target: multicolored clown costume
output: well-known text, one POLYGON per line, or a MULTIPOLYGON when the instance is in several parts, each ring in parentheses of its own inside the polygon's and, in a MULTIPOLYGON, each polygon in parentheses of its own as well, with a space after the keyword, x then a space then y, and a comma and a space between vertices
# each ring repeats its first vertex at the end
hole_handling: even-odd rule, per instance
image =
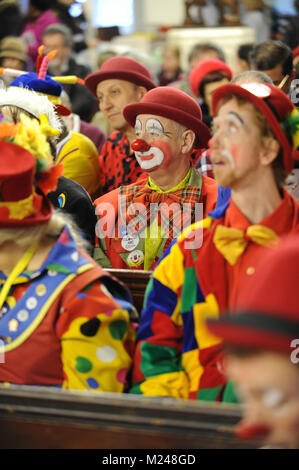
MULTIPOLYGON (((127 290, 98 266, 84 251, 80 240, 69 225, 62 222, 57 236, 50 229, 46 238, 48 249, 44 251, 45 238, 36 236, 25 245, 22 254, 12 269, 0 271, 0 337, 6 362, 0 364, 0 382, 25 385, 39 385, 88 390, 122 392, 125 386, 127 372, 130 367, 135 335, 130 322, 130 315, 134 310, 127 290)), ((54 224, 56 216, 45 194, 56 187, 60 166, 53 166, 49 145, 46 139, 54 130, 46 123, 40 129, 38 122, 23 116, 20 124, 15 125, 6 123, 0 124, 0 143, 1 151, 0 172, 1 192, 0 215, 0 258, 4 249, 2 244, 9 229, 13 229, 11 238, 24 237, 33 228, 47 231, 50 224, 54 224)))
MULTIPOLYGON (((260 258, 261 250, 276 244, 280 238, 286 234, 299 231, 299 204, 286 190, 280 190, 280 201, 274 210, 257 223, 252 224, 234 201, 235 192, 228 202, 211 213, 206 219, 191 227, 167 251, 156 268, 148 285, 137 338, 137 344, 134 363, 132 392, 152 396, 165 396, 212 401, 236 401, 232 385, 227 382, 223 372, 221 340, 209 332, 204 321, 208 318, 217 319, 228 311, 232 311, 249 279, 253 277, 260 258)), ((291 170, 294 157, 291 148, 297 148, 296 138, 298 134, 298 113, 291 102, 284 93, 274 87, 245 85, 241 87, 229 84, 218 89, 214 98, 214 110, 222 97, 237 95, 254 104, 268 119, 282 150, 283 165, 287 173, 291 170), (286 129, 287 123, 293 132, 289 133, 286 129), (281 127, 277 117, 284 123, 281 127)), ((229 125, 229 118, 224 111, 222 117, 225 128, 229 125)), ((238 109, 230 97, 230 109, 238 109)), ((223 135, 219 130, 219 147, 223 135)), ((230 162, 226 156, 221 161, 230 162)), ((218 157, 214 157, 212 152, 213 161, 217 161, 218 157)))

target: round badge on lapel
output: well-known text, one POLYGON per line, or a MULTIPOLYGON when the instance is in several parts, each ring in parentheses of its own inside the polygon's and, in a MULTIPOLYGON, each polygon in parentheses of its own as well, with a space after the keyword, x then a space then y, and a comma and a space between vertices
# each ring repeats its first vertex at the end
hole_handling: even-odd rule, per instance
POLYGON ((139 242, 139 236, 136 234, 132 234, 134 235, 125 235, 122 239, 121 244, 124 250, 125 249, 127 251, 133 251, 137 246, 139 242))
POLYGON ((130 267, 131 266, 136 266, 140 265, 143 262, 144 258, 144 253, 140 250, 135 250, 128 255, 127 261, 130 267))

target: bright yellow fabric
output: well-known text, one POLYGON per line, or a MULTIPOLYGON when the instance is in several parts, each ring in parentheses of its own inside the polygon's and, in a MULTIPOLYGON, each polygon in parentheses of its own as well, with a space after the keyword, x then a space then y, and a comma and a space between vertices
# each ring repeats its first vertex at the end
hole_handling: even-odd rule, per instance
POLYGON ((73 180, 83 186, 92 198, 96 193, 100 185, 100 177, 99 179, 100 172, 98 154, 97 150, 93 142, 89 138, 82 134, 74 132, 72 131, 70 140, 64 144, 56 160, 56 164, 62 163, 64 168, 63 176, 73 180))
POLYGON ((219 318, 219 309, 218 304, 214 295, 209 293, 206 297, 205 302, 198 303, 193 306, 194 316, 194 329, 196 340, 198 344, 200 349, 209 348, 218 344, 222 341, 221 340, 208 331, 206 325, 206 321, 208 318, 217 319, 219 318))
POLYGON ((192 168, 191 166, 187 174, 184 178, 179 184, 172 188, 166 191, 161 190, 151 179, 149 176, 148 182, 148 186, 152 188, 155 191, 159 193, 166 193, 164 194, 170 193, 183 188, 187 187, 190 179, 192 168))
POLYGON ((163 396, 177 398, 183 398, 187 399, 189 391, 189 384, 188 379, 184 371, 179 372, 167 373, 152 377, 148 378, 140 385, 140 389, 142 393, 147 396, 163 396))
MULTIPOLYGON (((215 231, 213 240, 218 250, 231 265, 235 265, 247 246, 249 241, 244 238, 244 232, 240 230, 218 225, 215 231)), ((269 245, 269 244, 278 242, 278 237, 275 232, 267 227, 260 225, 252 225, 247 228, 246 234, 253 242, 265 246, 269 245)))
POLYGON ((9 211, 9 218, 12 219, 17 219, 21 220, 32 215, 36 212, 36 210, 33 205, 33 194, 30 195, 30 196, 22 200, 10 202, 0 202, 0 208, 2 207, 6 207, 9 211))
POLYGON ((73 320, 68 329, 61 337, 62 358, 63 368, 67 378, 63 384, 63 388, 72 389, 86 389, 86 379, 90 376, 98 379, 99 385, 98 391, 111 391, 121 393, 125 385, 119 381, 117 375, 119 372, 130 367, 131 363, 131 359, 124 346, 124 341, 135 340, 135 333, 129 322, 127 310, 115 309, 109 316, 104 313, 99 313, 96 318, 101 322, 101 326, 98 331, 94 336, 83 336, 80 330, 81 326, 88 321, 87 317, 80 317, 73 320), (129 325, 124 337, 121 340, 113 338, 109 329, 112 324, 117 321, 124 321, 129 325), (92 366, 90 371, 82 372, 78 371, 76 359, 82 357, 88 359, 92 366), (100 351, 106 351, 102 358, 100 351))

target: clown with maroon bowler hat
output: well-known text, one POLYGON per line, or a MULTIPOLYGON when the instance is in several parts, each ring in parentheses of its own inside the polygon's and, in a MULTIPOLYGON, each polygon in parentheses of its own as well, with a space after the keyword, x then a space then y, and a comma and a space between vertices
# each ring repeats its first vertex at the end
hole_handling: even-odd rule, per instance
POLYGON ((262 247, 275 245, 283 235, 299 231, 299 204, 283 187, 286 174, 290 172, 294 163, 294 151, 298 146, 299 113, 284 92, 271 85, 259 83, 252 83, 243 85, 227 84, 217 89, 213 96, 214 134, 209 143, 215 178, 218 184, 232 189, 231 199, 213 212, 206 219, 187 230, 160 261, 150 282, 138 332, 134 363, 132 392, 148 395, 177 397, 213 401, 235 401, 233 389, 228 386, 219 366, 222 356, 221 341, 206 330, 204 321, 206 317, 218 318, 221 312, 234 308, 241 291, 255 272, 262 247), (196 243, 201 236, 202 245, 196 243))
POLYGON ((135 139, 134 131, 124 118, 123 114, 123 110, 125 106, 131 103, 140 101, 147 91, 156 87, 148 69, 137 61, 128 57, 118 56, 110 59, 104 62, 98 71, 89 75, 85 78, 85 83, 87 87, 99 100, 99 108, 102 112, 113 130, 102 148, 99 158, 101 173, 100 178, 101 188, 101 193, 104 194, 117 188, 122 185, 126 185, 135 182, 140 176, 144 176, 144 173, 140 167, 130 147, 131 142, 135 139))
POLYGON ((5 359, 0 365, 0 382, 22 385, 52 386, 73 389, 122 392, 125 386, 126 374, 131 362, 130 352, 134 344, 134 333, 129 320, 130 297, 126 289, 104 272, 83 250, 86 245, 74 223, 64 215, 54 211, 46 194, 55 188, 61 167, 53 165, 47 137, 54 131, 50 126, 40 126, 36 120, 23 115, 19 124, 0 123, 0 191, 1 195, 0 210, 0 328, 1 350, 5 359))
POLYGON ((99 198, 95 202, 99 220, 96 227, 97 243, 94 257, 100 265, 106 267, 130 269, 152 269, 172 240, 180 234, 183 228, 200 219, 215 207, 218 191, 218 187, 215 181, 198 173, 192 166, 189 158, 194 148, 205 148, 211 133, 203 122, 200 108, 196 101, 180 90, 168 87, 158 87, 148 92, 139 103, 134 103, 125 107, 124 115, 129 124, 135 128, 136 138, 132 143, 136 158, 146 176, 132 185, 122 187, 99 198), (153 205, 157 211, 153 210, 153 205))
POLYGON ((297 235, 284 240, 275 250, 268 250, 263 253, 255 273, 242 292, 238 302, 233 311, 227 312, 218 320, 208 320, 207 325, 209 330, 224 341, 226 354, 224 363, 226 374, 236 387, 241 400, 245 404, 243 420, 236 427, 237 436, 244 439, 261 438, 266 445, 274 447, 299 448, 299 317, 298 294, 299 262, 299 239, 297 235))

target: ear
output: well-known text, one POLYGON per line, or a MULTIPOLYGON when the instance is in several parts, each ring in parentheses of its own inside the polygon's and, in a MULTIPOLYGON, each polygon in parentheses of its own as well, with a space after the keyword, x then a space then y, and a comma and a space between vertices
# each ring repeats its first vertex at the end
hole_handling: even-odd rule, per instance
POLYGON ((261 163, 263 166, 267 166, 271 164, 275 159, 278 156, 280 148, 280 145, 278 141, 272 137, 266 137, 268 138, 264 138, 262 148, 260 154, 261 159, 261 163))
POLYGON ((147 92, 148 91, 145 87, 141 86, 138 86, 137 90, 136 88, 137 98, 139 102, 147 92))
POLYGON ((187 154, 192 152, 190 151, 192 151, 195 139, 195 134, 192 130, 188 129, 189 130, 184 131, 181 138, 182 140, 181 150, 182 154, 187 154))

